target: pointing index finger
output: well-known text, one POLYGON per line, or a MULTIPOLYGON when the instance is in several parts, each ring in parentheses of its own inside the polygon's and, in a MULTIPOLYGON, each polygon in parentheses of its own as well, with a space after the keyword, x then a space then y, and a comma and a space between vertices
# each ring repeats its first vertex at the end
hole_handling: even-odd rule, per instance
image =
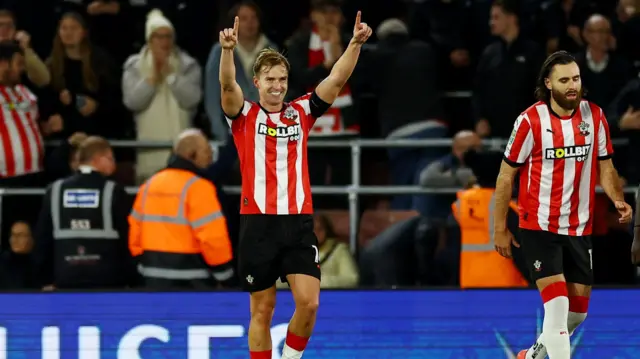
POLYGON ((358 11, 356 16, 356 20, 355 22, 356 26, 359 26, 361 22, 361 11, 358 11))
POLYGON ((238 34, 239 22, 239 18, 237 15, 234 20, 233 31, 235 36, 236 35, 238 34))

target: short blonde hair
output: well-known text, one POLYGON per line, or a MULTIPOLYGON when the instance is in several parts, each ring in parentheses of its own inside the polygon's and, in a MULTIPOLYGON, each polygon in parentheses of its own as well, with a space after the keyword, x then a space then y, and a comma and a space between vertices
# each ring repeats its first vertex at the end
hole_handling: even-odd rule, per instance
POLYGON ((288 61, 285 56, 276 50, 271 48, 268 48, 261 50, 254 64, 253 69, 254 76, 258 76, 266 67, 266 71, 276 65, 281 65, 285 67, 288 73, 290 70, 290 65, 288 61))
POLYGON ((103 154, 106 152, 111 150, 111 147, 108 141, 104 138, 97 136, 90 136, 85 139, 78 147, 77 152, 78 161, 81 163, 86 163, 92 160, 95 156, 103 154))

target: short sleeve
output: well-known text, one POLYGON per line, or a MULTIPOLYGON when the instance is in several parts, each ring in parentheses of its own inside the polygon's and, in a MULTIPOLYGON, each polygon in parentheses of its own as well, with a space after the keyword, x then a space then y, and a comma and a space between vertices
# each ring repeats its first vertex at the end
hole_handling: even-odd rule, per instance
POLYGON ((237 120, 244 118, 248 113, 252 105, 252 103, 248 101, 245 100, 243 106, 243 107, 238 113, 231 116, 227 114, 224 114, 226 120, 230 128, 231 126, 232 128, 232 123, 237 120))
POLYGON ((301 107, 304 113, 307 120, 307 128, 311 129, 314 125, 317 119, 323 115, 331 106, 331 104, 329 104, 320 99, 314 91, 291 101, 301 107))
POLYGON ((611 142, 609 126, 605 116, 602 110, 600 108, 600 121, 597 140, 598 142, 598 160, 605 160, 611 158, 613 154, 613 147, 611 142))
POLYGON ((310 103, 311 93, 308 93, 304 95, 297 98, 290 102, 296 104, 300 106, 303 110, 305 115, 310 115, 311 113, 311 105, 310 103))
POLYGON ((506 147, 504 154, 504 161, 513 167, 518 167, 524 164, 531 154, 534 143, 533 134, 529 120, 527 116, 524 114, 519 116, 514 125, 514 127, 506 147))

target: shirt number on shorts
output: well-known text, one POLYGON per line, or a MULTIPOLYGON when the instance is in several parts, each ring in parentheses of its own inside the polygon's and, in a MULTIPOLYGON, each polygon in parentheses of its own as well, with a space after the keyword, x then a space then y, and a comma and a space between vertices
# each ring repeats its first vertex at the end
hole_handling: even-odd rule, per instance
POLYGON ((590 269, 593 269, 592 253, 592 249, 588 249, 589 258, 590 262, 590 269))
POLYGON ((319 251, 316 245, 312 245, 313 250, 314 248, 315 254, 315 263, 319 263, 319 251))

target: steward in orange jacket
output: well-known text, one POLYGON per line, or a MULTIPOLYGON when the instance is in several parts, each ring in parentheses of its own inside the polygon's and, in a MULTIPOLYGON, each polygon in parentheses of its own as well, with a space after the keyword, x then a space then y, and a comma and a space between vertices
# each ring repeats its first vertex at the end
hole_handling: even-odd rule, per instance
MULTIPOLYGON (((495 179, 498 173, 502 154, 489 152, 479 153, 471 151, 465 155, 465 163, 468 163, 477 179, 478 186, 457 193, 457 201, 452 204, 452 213, 460 228, 461 240, 460 273, 460 287, 465 288, 494 287, 525 287, 529 285, 527 278, 523 273, 524 267, 517 260, 519 251, 514 251, 514 259, 505 258, 495 251, 493 236, 493 213, 495 205, 495 179)), ((517 223, 518 206, 514 202, 510 202, 510 218, 517 223)))
POLYGON ((210 165, 212 156, 211 148, 202 133, 196 130, 188 130, 179 136, 174 149, 176 156, 172 159, 167 168, 154 175, 140 187, 129 220, 130 227, 129 246, 132 255, 138 259, 138 269, 144 280, 146 287, 159 289, 170 288, 213 288, 217 282, 229 286, 235 275, 232 264, 232 249, 227 230, 226 222, 217 198, 215 186, 200 175, 201 169, 210 165))
MULTIPOLYGON (((452 212, 460 227, 461 236, 460 283, 461 288, 498 287, 528 287, 528 282, 521 273, 512 259, 503 257, 495 251, 493 240, 493 212, 495 205, 494 189, 477 187, 457 193, 458 200, 452 205, 452 212)), ((510 208, 517 213, 518 209, 516 204, 512 202, 510 208)))

